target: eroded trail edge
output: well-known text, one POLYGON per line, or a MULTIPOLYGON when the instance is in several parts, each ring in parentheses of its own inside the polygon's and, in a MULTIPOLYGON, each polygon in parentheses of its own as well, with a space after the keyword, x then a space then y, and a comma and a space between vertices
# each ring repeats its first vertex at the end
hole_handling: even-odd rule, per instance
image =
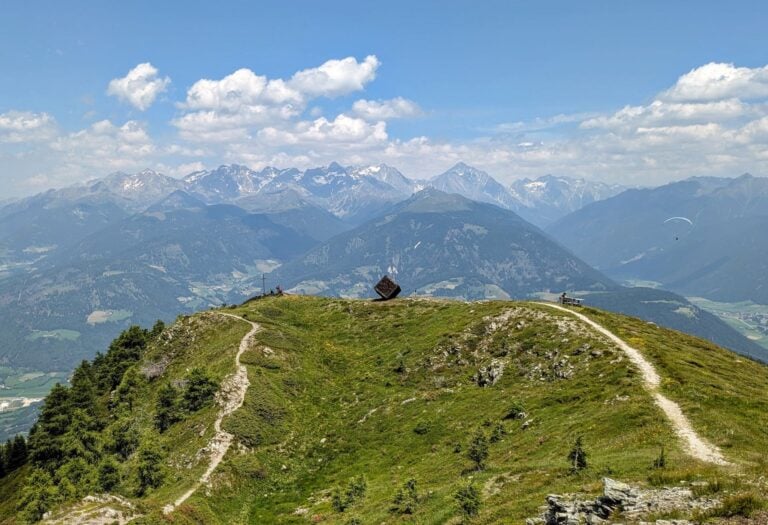
POLYGON ((552 308, 566 312, 586 323, 619 347, 636 367, 640 369, 646 389, 651 393, 657 406, 661 409, 672 425, 676 434, 682 441, 688 454, 702 461, 719 465, 729 465, 719 449, 697 434, 678 404, 664 396, 659 390, 661 380, 653 365, 644 358, 641 352, 629 345, 606 328, 584 315, 559 305, 548 303, 536 303, 552 308))
POLYGON ((233 435, 221 429, 223 419, 239 409, 243 404, 246 392, 250 384, 248 378, 246 367, 240 363, 241 355, 248 349, 252 338, 260 328, 258 324, 242 317, 227 313, 219 312, 219 314, 246 322, 251 325, 251 330, 241 339, 235 359, 235 372, 224 380, 217 398, 221 408, 214 424, 215 434, 204 449, 210 453, 210 463, 206 470, 190 489, 172 503, 165 506, 163 512, 168 514, 194 494, 203 484, 207 484, 212 474, 225 456, 234 438, 233 435))

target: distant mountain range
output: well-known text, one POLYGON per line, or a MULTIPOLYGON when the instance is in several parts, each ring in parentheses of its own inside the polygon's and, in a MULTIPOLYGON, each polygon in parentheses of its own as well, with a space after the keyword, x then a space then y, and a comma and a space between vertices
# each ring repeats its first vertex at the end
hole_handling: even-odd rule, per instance
POLYGON ((461 163, 430 181, 413 181, 390 166, 345 167, 335 164, 308 170, 267 168, 257 172, 236 164, 193 173, 180 180, 147 170, 134 174, 115 173, 101 179, 12 202, 0 209, 0 364, 49 370, 70 368, 79 359, 91 356, 129 323, 149 324, 156 318, 172 319, 175 315, 227 302, 239 301, 262 290, 262 274, 273 272, 266 284, 270 288, 281 282, 324 293, 365 296, 381 273, 394 273, 411 293, 465 297, 520 297, 543 291, 577 290, 593 292, 619 290, 614 282, 562 248, 524 218, 535 216, 545 222, 586 202, 606 196, 619 188, 565 178, 544 177, 535 181, 525 180, 507 188, 482 171, 461 163))
POLYGON ((527 178, 514 181, 510 187, 511 194, 526 207, 519 211, 526 219, 541 227, 545 227, 564 216, 592 203, 612 197, 626 190, 624 186, 582 179, 546 175, 533 180, 527 178))
MULTIPOLYGON (((520 181, 507 188, 482 171, 461 163, 429 181, 413 181, 390 166, 344 167, 336 163, 309 170, 267 168, 257 172, 234 164, 176 179, 148 170, 133 174, 115 173, 101 179, 15 201, 0 207, 0 372, 29 378, 40 372, 69 372, 81 359, 90 358, 129 324, 151 325, 158 317, 170 322, 174 317, 216 305, 238 302, 280 284, 302 293, 370 297, 372 285, 386 272, 402 283, 404 296, 412 294, 465 298, 551 297, 565 290, 586 296, 587 302, 701 336, 742 353, 765 360, 767 352, 718 319, 675 294, 658 290, 621 287, 610 277, 587 264, 597 253, 610 254, 614 248, 599 237, 600 227, 611 240, 622 241, 612 228, 619 226, 619 211, 635 204, 621 200, 653 190, 631 190, 596 203, 621 188, 559 177, 520 181), (560 234, 572 219, 560 219, 551 229, 569 250, 539 228, 562 216, 579 219, 579 214, 616 200, 616 216, 582 224, 593 231, 560 234), (596 254, 579 247, 596 246, 596 254), (583 210, 569 213, 591 201, 583 210)), ((758 187, 740 188, 748 179, 733 181, 708 179, 685 183, 677 192, 695 199, 711 193, 731 205, 705 215, 759 221, 760 199, 744 199, 759 194, 758 187)), ((3 424, 17 430, 31 418, 32 406, 3 424)), ((670 204, 670 215, 690 213, 670 204)), ((729 241, 748 243, 744 235, 729 241)))
POLYGON ((584 260, 615 278, 654 281, 666 288, 680 293, 729 302, 751 300, 761 304, 768 304, 768 179, 744 175, 735 179, 694 178, 653 189, 630 190, 608 199, 591 204, 565 217, 551 226, 547 231, 584 260))
POLYGON ((301 207, 274 213, 250 213, 239 207, 225 204, 207 205, 183 192, 177 191, 144 211, 113 222, 67 247, 53 252, 29 265, 15 276, 0 281, 0 348, 3 361, 14 366, 39 367, 56 370, 67 369, 80 358, 88 356, 108 342, 115 332, 129 323, 151 324, 157 318, 171 319, 178 314, 226 302, 232 297, 243 298, 261 291, 260 276, 314 246, 324 238, 345 229, 332 215, 311 207, 301 207), (312 237, 306 222, 327 228, 321 238, 312 237))
POLYGON ((487 173, 462 163, 460 163, 431 180, 423 183, 424 188, 430 186, 447 193, 455 193, 476 201, 489 203, 513 211, 536 226, 545 227, 558 219, 591 203, 611 197, 625 190, 623 186, 567 177, 558 177, 546 175, 533 180, 527 178, 514 181, 509 187, 505 187, 487 173))
POLYGON ((339 295, 350 297, 369 297, 372 284, 383 274, 391 274, 406 286, 405 293, 428 295, 462 297, 469 299, 523 297, 533 292, 571 290, 609 290, 617 287, 613 282, 572 255, 550 239, 540 230, 511 211, 429 187, 389 209, 385 214, 331 239, 277 270, 274 277, 298 292, 339 295))
POLYGON ((585 297, 588 304, 642 318, 652 322, 707 338, 721 345, 762 360, 768 360, 768 351, 748 340, 715 316, 695 306, 677 294, 648 288, 625 288, 586 264, 537 228, 509 210, 429 188, 394 206, 383 215, 336 236, 270 274, 270 280, 283 283, 291 292, 303 294, 335 295, 343 297, 374 297, 371 286, 382 274, 393 275, 401 285, 405 294, 472 299, 493 299, 524 298, 538 295, 551 297, 564 291, 585 297))

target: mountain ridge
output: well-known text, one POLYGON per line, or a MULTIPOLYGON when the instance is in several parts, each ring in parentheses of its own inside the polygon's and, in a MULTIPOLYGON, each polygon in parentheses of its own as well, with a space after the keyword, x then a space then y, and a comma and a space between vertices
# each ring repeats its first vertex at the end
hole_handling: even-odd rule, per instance
MULTIPOLYGON (((239 519, 255 523, 350 522, 398 523, 408 519, 433 523, 458 522, 467 508, 456 495, 474 486, 476 519, 485 523, 519 523, 538 515, 549 494, 577 492, 593 499, 608 468, 612 478, 648 490, 663 486, 693 494, 640 510, 639 520, 675 513, 676 519, 697 519, 704 510, 715 523, 732 508, 729 498, 747 498, 763 485, 760 459, 768 444, 758 416, 768 409, 760 393, 768 379, 768 367, 749 361, 701 340, 634 319, 590 308, 579 310, 590 321, 632 345, 659 376, 658 391, 678 407, 697 436, 720 449, 732 467, 697 461, 645 388, 641 373, 617 343, 570 313, 531 302, 487 301, 465 303, 432 299, 403 299, 381 302, 282 296, 253 300, 245 304, 181 317, 172 326, 126 330, 100 359, 79 366, 71 387, 58 388, 48 399, 35 433, 30 438, 28 463, 0 479, 0 523, 10 525, 51 512, 51 520, 83 519, 86 515, 133 518, 138 525, 161 523, 230 523, 239 519), (228 403, 238 397, 230 385, 238 358, 249 384, 242 405, 228 403), (96 445, 77 449, 61 459, 41 453, 73 442, 96 445), (214 385, 221 406, 214 403, 211 387, 189 395, 190 382, 214 385), (570 457, 575 446, 588 453, 575 472, 570 457), (136 439, 110 441, 125 428, 136 430, 136 439), (118 377, 105 376, 106 362, 122 371, 118 377), (80 430, 96 424, 104 426, 99 434, 80 430), (230 438, 218 439, 216 421, 230 438), (167 507, 189 494, 183 506, 167 507), (205 477, 207 490, 193 490, 205 477)), ((607 519, 617 518, 621 505, 603 499, 607 519)), ((755 507, 764 499, 753 495, 755 507)), ((628 486, 611 480, 616 489, 628 486)))

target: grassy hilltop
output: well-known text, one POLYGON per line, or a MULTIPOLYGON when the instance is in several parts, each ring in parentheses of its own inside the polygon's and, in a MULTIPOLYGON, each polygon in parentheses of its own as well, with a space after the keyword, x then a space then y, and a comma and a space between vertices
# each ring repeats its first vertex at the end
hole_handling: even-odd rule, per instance
MULTIPOLYGON (((132 405, 100 414, 104 437, 128 422, 138 437, 137 447, 122 459, 107 443, 94 452, 102 463, 111 454, 118 466, 118 479, 111 492, 132 502, 139 517, 133 523, 459 523, 462 517, 455 494, 470 485, 476 488, 481 507, 472 523, 520 523, 537 514, 548 493, 599 493, 604 475, 643 486, 705 481, 722 495, 765 491, 753 481, 768 474, 768 368, 696 338, 630 318, 588 308, 580 310, 641 351, 662 377, 662 393, 680 405, 698 433, 722 450, 732 467, 717 467, 691 460, 624 354, 577 319, 533 302, 461 302, 414 299, 380 302, 285 296, 259 300, 223 310, 262 325, 241 361, 246 365, 250 384, 242 408, 223 421, 223 429, 234 435, 234 443, 206 486, 166 517, 160 510, 194 485, 209 463, 203 450, 211 438, 218 408, 211 400, 194 410, 188 410, 161 433, 158 429, 158 399, 169 385, 184 393, 192 369, 204 370, 213 385, 234 371, 234 356, 249 324, 211 311, 183 318, 146 342, 146 347, 121 379, 117 391, 130 379, 132 405), (162 481, 142 491, 138 480, 144 448, 157 451, 162 481), (589 467, 573 474, 567 456, 581 435, 589 467), (485 442, 488 453, 481 470, 469 456, 485 442), (651 468, 664 448, 666 468, 651 468)), ((0 523, 18 523, 16 510, 33 467, 28 464, 0 481, 0 523)), ((55 518, 88 493, 99 493, 98 472, 78 477, 86 489, 52 497, 55 518)), ((115 395, 103 391, 99 403, 116 405, 115 395)))

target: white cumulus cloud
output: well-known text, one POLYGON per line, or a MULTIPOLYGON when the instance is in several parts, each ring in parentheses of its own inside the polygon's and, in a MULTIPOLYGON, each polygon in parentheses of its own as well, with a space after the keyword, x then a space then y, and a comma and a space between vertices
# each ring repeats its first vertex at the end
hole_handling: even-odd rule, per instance
POLYGON ((128 72, 127 76, 120 78, 116 78, 110 81, 107 91, 109 95, 116 96, 119 100, 127 102, 141 111, 147 110, 154 102, 159 94, 166 90, 171 81, 169 77, 158 78, 158 70, 150 62, 139 64, 128 72))
POLYGON ((290 86, 310 96, 317 96, 334 97, 362 90, 366 84, 374 80, 380 63, 377 57, 369 54, 362 62, 358 62, 354 57, 349 57, 339 60, 329 60, 318 67, 303 70, 295 73, 289 82, 290 86))
POLYGON ((626 106, 613 114, 596 116, 585 120, 580 124, 583 129, 601 128, 614 130, 631 129, 641 126, 661 126, 681 122, 697 122, 704 123, 713 121, 730 120, 757 114, 761 108, 755 108, 735 98, 730 99, 695 103, 685 103, 656 100, 645 106, 626 106))
POLYGON ((197 81, 188 91, 185 107, 191 109, 208 109, 236 111, 243 107, 262 106, 293 103, 298 104, 302 103, 303 97, 301 93, 291 88, 281 79, 271 80, 264 76, 258 75, 245 67, 219 80, 202 79, 197 81))
POLYGON ((78 166, 111 170, 139 166, 146 158, 155 153, 156 147, 150 137, 142 123, 135 121, 128 121, 119 127, 108 120, 103 120, 93 124, 85 129, 62 136, 57 139, 51 144, 51 148, 63 154, 65 161, 69 164, 78 166))
POLYGON ((419 106, 413 101, 400 97, 387 100, 368 100, 362 99, 355 102, 352 109, 355 114, 367 120, 385 120, 418 116, 421 112, 419 106))
POLYGON ((680 77, 674 86, 663 93, 660 98, 677 101, 697 101, 716 100, 730 98, 750 99, 768 97, 768 66, 754 68, 744 67, 737 67, 729 63, 717 63, 713 62, 694 69, 680 77))
POLYGON ((9 143, 37 142, 51 139, 56 134, 56 126, 55 119, 47 113, 37 113, 25 111, 17 111, 13 110, 0 114, 0 142, 9 143))
POLYGON ((226 143, 249 140, 263 130, 268 135, 283 136, 292 143, 297 126, 311 127, 314 121, 300 122, 299 118, 305 111, 309 102, 320 97, 330 98, 361 90, 375 78, 379 62, 375 56, 371 55, 360 61, 353 57, 329 60, 317 67, 302 70, 295 73, 288 79, 271 79, 246 68, 242 68, 218 80, 200 79, 187 90, 186 100, 178 106, 185 112, 173 121, 182 138, 189 141, 226 143))
POLYGON ((291 128, 287 129, 281 129, 270 127, 261 130, 258 135, 259 139, 277 146, 315 143, 324 144, 344 144, 357 147, 374 143, 382 143, 388 139, 385 122, 370 123, 362 119, 341 114, 331 121, 323 117, 310 121, 301 121, 291 128))

